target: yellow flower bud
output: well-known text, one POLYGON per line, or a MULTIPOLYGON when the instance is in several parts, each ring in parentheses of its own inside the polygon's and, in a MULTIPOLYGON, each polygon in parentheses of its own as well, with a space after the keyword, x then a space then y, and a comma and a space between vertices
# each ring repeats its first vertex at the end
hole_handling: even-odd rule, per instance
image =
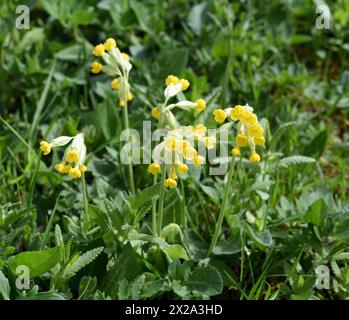
POLYGON ((231 155, 234 156, 240 156, 241 154, 240 149, 238 147, 234 147, 231 151, 231 155))
POLYGON ((79 154, 76 149, 70 149, 67 153, 65 159, 70 163, 78 163, 79 161, 79 154))
POLYGON ((164 184, 166 188, 170 188, 171 189, 176 188, 177 184, 177 181, 175 179, 169 178, 165 180, 164 184))
POLYGON ((157 163, 153 163, 149 165, 148 168, 148 172, 154 175, 159 173, 161 172, 161 168, 159 164, 157 163))
POLYGON ((223 109, 215 109, 213 113, 215 121, 220 124, 224 122, 227 116, 223 109))
POLYGON ((113 79, 111 83, 112 90, 113 89, 118 90, 120 87, 120 83, 118 79, 113 79))
POLYGON ((260 124, 256 123, 252 125, 248 128, 248 135, 254 138, 257 137, 258 137, 263 135, 263 131, 264 131, 260 124))
POLYGON ((199 99, 195 101, 196 105, 196 109, 200 112, 204 110, 206 107, 206 103, 204 99, 199 99))
POLYGON ((178 163, 177 170, 179 174, 185 174, 188 170, 189 169, 187 165, 182 163, 180 163, 179 165, 178 163))
POLYGON ((83 173, 87 171, 87 169, 86 165, 82 165, 84 164, 80 165, 79 169, 81 173, 83 173))
POLYGON ((257 152, 252 152, 250 156, 249 160, 254 163, 260 162, 260 158, 259 154, 255 153, 257 152))
POLYGON ((125 101, 122 99, 119 100, 119 105, 121 108, 125 107, 125 101))
POLYGON ((262 136, 258 136, 254 137, 254 142, 258 145, 264 145, 265 142, 265 138, 261 135, 262 136))
POLYGON ((69 174, 73 179, 77 179, 81 177, 81 170, 80 172, 79 168, 75 167, 73 168, 71 168, 69 172, 69 174))
POLYGON ((96 61, 94 61, 93 63, 92 61, 90 68, 91 66, 91 72, 94 74, 98 74, 102 69, 103 68, 101 63, 100 63, 96 61))
POLYGON ((109 51, 115 48, 116 46, 116 41, 112 38, 108 38, 105 42, 104 44, 105 50, 109 51))
POLYGON ((173 75, 169 75, 166 79, 165 82, 167 86, 176 84, 181 80, 177 79, 179 78, 173 75))
POLYGON ((245 109, 240 105, 235 106, 231 111, 231 114, 230 115, 233 120, 241 120, 245 112, 245 109))
POLYGON ((248 138, 245 133, 240 132, 236 137, 236 142, 240 147, 244 147, 248 145, 248 138))
POLYGON ((55 168, 59 173, 63 173, 65 167, 64 163, 60 163, 55 165, 55 168))
POLYGON ((190 85, 190 82, 187 80, 182 78, 182 79, 179 80, 182 85, 182 89, 181 89, 182 91, 186 91, 190 85))
POLYGON ((105 51, 105 48, 103 44, 100 44, 96 46, 95 47, 92 53, 94 53, 92 54, 98 57, 103 55, 105 51))
POLYGON ((129 55, 125 53, 121 53, 121 54, 124 59, 124 60, 129 61, 129 55))
POLYGON ((70 165, 65 165, 61 173, 64 174, 68 174, 72 168, 70 165))
POLYGON ((154 118, 159 119, 161 114, 159 110, 157 110, 159 109, 155 107, 151 109, 151 114, 154 118))
POLYGON ((43 153, 43 155, 47 155, 51 152, 52 146, 52 144, 46 141, 41 141, 40 144, 40 148, 43 153))
POLYGON ((133 98, 133 96, 131 92, 129 91, 127 95, 127 101, 131 101, 133 98))

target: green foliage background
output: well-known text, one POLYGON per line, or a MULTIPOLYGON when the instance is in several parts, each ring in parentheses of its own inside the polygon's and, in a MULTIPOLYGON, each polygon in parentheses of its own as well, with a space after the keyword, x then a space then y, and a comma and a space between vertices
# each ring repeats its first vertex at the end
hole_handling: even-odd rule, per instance
POLYGON ((0 5, 0 283, 0 299, 192 299, 208 297, 226 299, 347 299, 349 287, 348 246, 349 234, 348 197, 349 133, 349 73, 348 69, 349 43, 349 0, 329 1, 332 17, 332 30, 320 30, 315 27, 317 1, 234 1, 210 0, 204 1, 68 0, 4 1, 0 5), (151 236, 151 198, 157 195, 159 186, 152 187, 152 179, 146 172, 146 165, 135 166, 137 195, 131 195, 125 178, 127 173, 119 158, 122 116, 108 78, 104 75, 92 76, 89 72, 93 46, 109 37, 117 39, 118 46, 132 56, 131 84, 136 98, 130 105, 130 127, 140 130, 143 120, 151 120, 150 109, 161 100, 165 76, 176 73, 192 82, 187 97, 193 100, 204 96, 209 105, 202 114, 178 113, 179 120, 186 124, 203 122, 209 127, 216 126, 211 116, 214 108, 249 103, 269 129, 261 165, 251 165, 246 160, 238 163, 222 233, 210 260, 204 258, 212 236, 224 188, 223 176, 209 176, 207 168, 183 179, 178 189, 166 193, 165 225, 173 221, 181 226, 182 234, 166 240, 151 236), (51 168, 61 155, 59 151, 38 161, 38 141, 62 135, 74 135, 80 131, 85 134, 88 153, 87 191, 89 202, 88 212, 84 213, 81 181, 73 181, 54 172, 51 168), (30 30, 15 29, 16 7, 21 3, 30 7, 30 30), (17 266, 29 265, 31 274, 30 290, 18 290, 15 285, 17 266), (330 289, 316 289, 315 268, 325 264, 330 270, 330 289))

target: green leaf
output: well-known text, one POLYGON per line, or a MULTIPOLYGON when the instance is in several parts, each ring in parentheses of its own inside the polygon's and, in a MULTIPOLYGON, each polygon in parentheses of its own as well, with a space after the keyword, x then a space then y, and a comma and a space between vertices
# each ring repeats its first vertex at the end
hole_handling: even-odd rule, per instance
POLYGON ((81 11, 76 11, 72 14, 70 22, 75 25, 86 25, 90 24, 96 15, 94 12, 89 12, 85 10, 81 11))
POLYGON ((64 279, 68 279, 74 276, 77 272, 97 258, 99 254, 103 251, 104 247, 100 247, 93 249, 86 252, 80 256, 70 265, 68 265, 63 274, 64 279))
POLYGON ((148 202, 155 196, 159 195, 160 187, 160 182, 156 184, 142 190, 142 191, 138 193, 134 196, 130 196, 128 199, 131 205, 132 209, 137 210, 138 210, 148 202))
POLYGON ((214 267, 209 265, 207 266, 201 266, 195 269, 195 270, 191 275, 188 281, 184 283, 190 291, 197 291, 201 294, 210 296, 217 295, 221 293, 223 289, 223 282, 220 274, 218 270, 214 267))
POLYGON ((261 232, 255 232, 253 229, 253 228, 246 224, 247 229, 252 238, 257 244, 262 246, 263 247, 270 247, 274 244, 273 243, 272 237, 269 230, 265 230, 261 232))
POLYGON ((56 264, 60 262, 61 258, 61 251, 60 247, 51 248, 43 251, 29 251, 21 253, 13 257, 9 257, 9 263, 11 270, 15 275, 17 267, 23 265, 28 267, 30 272, 30 277, 33 278, 39 276, 53 268, 56 264))
POLYGON ((189 260, 189 258, 185 250, 182 246, 177 244, 172 244, 174 245, 169 245, 169 246, 163 249, 170 257, 172 260, 179 259, 189 260))
POLYGON ((9 300, 10 291, 10 287, 8 279, 5 276, 1 270, 0 271, 0 293, 2 296, 4 300, 9 300))
POLYGON ((320 198, 311 205, 304 216, 304 220, 309 223, 313 224, 317 226, 322 227, 324 224, 326 216, 327 216, 328 208, 325 202, 322 198, 320 198))
POLYGON ((295 156, 286 157, 280 160, 278 166, 280 167, 287 168, 293 165, 304 164, 313 163, 317 161, 313 158, 299 155, 295 155, 295 156))
POLYGON ((186 65, 187 65, 189 52, 187 48, 174 49, 172 48, 170 49, 166 49, 161 51, 159 55, 158 63, 161 67, 160 77, 163 78, 170 74, 179 75, 183 72, 186 65))
POLYGON ((312 156, 318 158, 323 154, 326 145, 327 137, 327 131, 326 129, 322 131, 306 146, 304 150, 304 154, 307 156, 312 156))

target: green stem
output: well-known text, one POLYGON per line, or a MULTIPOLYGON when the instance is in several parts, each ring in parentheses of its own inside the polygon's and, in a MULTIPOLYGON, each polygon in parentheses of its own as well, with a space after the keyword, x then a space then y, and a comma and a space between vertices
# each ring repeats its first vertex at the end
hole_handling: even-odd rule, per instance
POLYGON ((215 232, 210 246, 206 257, 210 256, 217 242, 219 234, 220 234, 226 208, 227 204, 227 202, 230 192, 232 179, 233 177, 235 162, 235 157, 233 157, 230 166, 228 174, 228 177, 223 198, 223 202, 219 214, 215 229, 215 232))
POLYGON ((56 201, 55 205, 52 212, 48 223, 46 227, 46 229, 44 235, 43 241, 40 247, 40 250, 43 250, 47 242, 50 230, 53 223, 53 221, 56 211, 59 201, 61 194, 59 194, 56 201))
POLYGON ((33 198, 34 189, 38 172, 39 171, 41 159, 42 154, 40 151, 40 155, 37 158, 37 162, 35 168, 35 170, 32 176, 30 183, 29 190, 29 194, 27 203, 28 207, 31 207, 33 198))
MULTIPOLYGON (((154 236, 157 236, 157 218, 156 213, 157 215, 156 208, 156 204, 157 202, 156 197, 153 197, 152 200, 152 229, 154 236)), ((154 175, 153 181, 153 185, 156 185, 157 181, 157 175, 154 175)))
MULTIPOLYGON (((128 130, 129 128, 128 110, 127 93, 125 89, 123 94, 124 98, 124 115, 125 129, 128 130)), ((135 188, 134 179, 133 168, 132 163, 129 163, 128 166, 129 178, 129 182, 132 194, 133 193, 135 193, 135 188)), ((124 87, 126 87, 125 85, 124 87)))
POLYGON ((87 187, 85 178, 85 174, 83 172, 82 177, 82 181, 83 197, 84 210, 85 214, 85 219, 87 219, 88 215, 88 202, 87 191, 87 187))
POLYGON ((163 212, 165 193, 165 185, 164 187, 166 172, 166 165, 164 164, 162 165, 161 176, 160 192, 159 199, 159 208, 158 233, 160 235, 162 229, 163 217, 163 212))

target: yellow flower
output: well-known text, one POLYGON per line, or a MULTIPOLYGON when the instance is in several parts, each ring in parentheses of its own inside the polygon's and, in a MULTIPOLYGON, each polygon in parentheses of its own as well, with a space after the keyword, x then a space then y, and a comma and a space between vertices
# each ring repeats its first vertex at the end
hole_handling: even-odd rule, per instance
POLYGON ((236 142, 240 147, 244 147, 248 145, 248 138, 245 133, 240 132, 236 137, 236 142))
POLYGON ((231 151, 232 156, 240 156, 241 154, 240 149, 238 147, 234 147, 231 151))
POLYGON ((122 98, 121 100, 120 98, 119 105, 121 108, 125 107, 125 102, 122 98))
POLYGON ((131 101, 133 98, 133 96, 131 92, 129 91, 127 95, 127 101, 131 101))
POLYGON ((245 109, 240 105, 235 106, 231 111, 231 114, 230 115, 233 120, 241 120, 241 119, 243 116, 245 112, 245 109))
POLYGON ((258 145, 264 145, 265 142, 265 138, 261 135, 262 136, 258 136, 254 137, 254 142, 258 145))
MULTIPOLYGON (((183 155, 184 159, 189 160, 191 160, 197 156, 197 151, 189 144, 191 143, 185 143, 187 144, 183 144, 183 155)), ((186 142, 185 140, 184 142, 186 142)))
POLYGON ((261 125, 257 123, 256 123, 252 125, 248 128, 248 135, 254 138, 257 137, 262 136, 263 134, 263 129, 261 125))
POLYGON ((204 163, 205 162, 205 158, 201 156, 198 156, 197 154, 195 155, 194 156, 194 166, 198 166, 204 163))
POLYGON ((81 173, 83 173, 87 171, 87 169, 86 165, 82 165, 84 164, 80 165, 80 167, 79 168, 81 173))
POLYGON ((197 111, 201 112, 202 111, 206 108, 206 103, 204 99, 198 99, 194 102, 196 103, 196 107, 197 111))
POLYGON ((169 75, 166 79, 165 82, 167 86, 176 84, 181 80, 177 79, 179 78, 173 75, 169 75))
POLYGON ((96 46, 95 47, 92 53, 94 54, 92 55, 98 56, 102 56, 104 54, 105 50, 105 48, 103 44, 100 44, 96 46))
POLYGON ((177 181, 175 179, 169 178, 165 180, 164 184, 166 188, 170 188, 171 189, 176 188, 177 184, 177 181))
POLYGON ((188 170, 188 166, 186 164, 180 163, 179 165, 178 163, 177 170, 179 174, 185 174, 188 170))
POLYGON ((205 137, 204 140, 203 140, 207 149, 211 149, 214 148, 214 147, 216 143, 216 137, 214 136, 208 136, 210 137, 205 137))
POLYGON ((81 177, 81 172, 78 167, 73 167, 75 168, 71 168, 69 172, 69 174, 73 179, 77 179, 81 177))
POLYGON ((251 125, 255 124, 257 121, 257 117, 253 112, 249 111, 246 111, 242 113, 241 117, 241 121, 247 123, 245 124, 251 125))
POLYGON ((61 173, 64 174, 68 174, 72 168, 70 165, 65 165, 61 173))
POLYGON ((65 166, 65 164, 64 163, 60 163, 55 165, 55 169, 60 173, 63 173, 65 166))
POLYGON ((153 107, 151 110, 151 114, 154 118, 159 119, 161 114, 158 108, 157 107, 153 107))
POLYGON ((164 142, 165 146, 166 149, 169 150, 175 150, 178 145, 178 143, 176 147, 176 144, 177 142, 175 137, 171 136, 169 137, 167 137, 164 142))
POLYGON ((121 54, 124 59, 124 60, 129 61, 129 55, 125 53, 121 53, 121 54))
POLYGON ((215 121, 220 124, 224 122, 227 116, 223 109, 215 109, 213 113, 215 121))
POLYGON ((182 85, 182 89, 180 90, 185 91, 186 91, 190 85, 190 82, 188 80, 184 79, 180 79, 179 81, 182 85))
POLYGON ((41 141, 40 144, 40 148, 44 155, 48 155, 51 151, 52 147, 52 144, 46 141, 41 141))
POLYGON ((118 79, 113 79, 111 83, 112 90, 113 89, 118 90, 120 87, 120 83, 118 79))
POLYGON ((250 156, 249 160, 254 163, 260 162, 260 158, 259 154, 258 154, 254 151, 253 151, 250 156))
POLYGON ((148 168, 148 172, 154 175, 159 173, 161 172, 161 168, 159 164, 157 163, 153 163, 149 165, 148 168))
POLYGON ((102 64, 96 61, 95 61, 91 63, 91 72, 94 74, 98 74, 102 69, 102 64))
POLYGON ((105 42, 104 44, 105 50, 109 51, 115 48, 116 46, 116 41, 112 38, 108 38, 105 42))
POLYGON ((177 180, 178 178, 178 177, 175 171, 173 171, 170 176, 171 179, 177 180))
POLYGON ((195 135, 200 137, 204 136, 207 130, 207 129, 203 124, 200 124, 196 125, 193 129, 193 131, 195 135))
POLYGON ((65 159, 66 157, 66 160, 70 163, 78 163, 79 161, 79 154, 76 149, 70 149, 67 153, 65 159))

